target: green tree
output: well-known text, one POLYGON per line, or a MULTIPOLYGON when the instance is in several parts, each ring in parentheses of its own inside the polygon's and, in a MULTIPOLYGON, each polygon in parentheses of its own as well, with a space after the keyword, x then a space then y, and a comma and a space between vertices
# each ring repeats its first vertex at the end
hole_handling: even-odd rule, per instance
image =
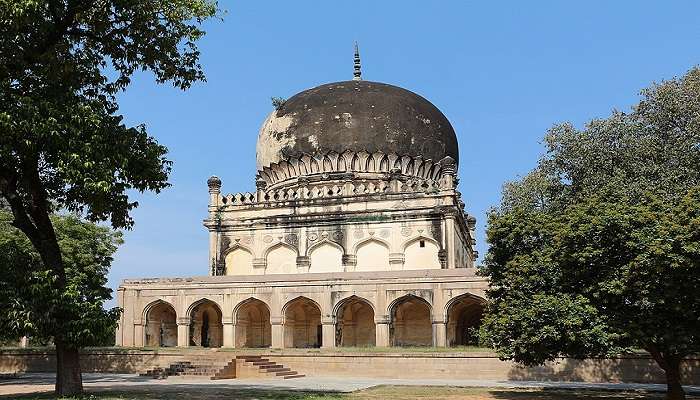
POLYGON ((9 275, 0 280, 0 308, 3 312, 0 316, 0 340, 11 340, 26 335, 38 342, 53 342, 56 336, 66 337, 79 347, 100 345, 109 341, 113 338, 120 311, 117 307, 106 311, 103 306, 104 301, 111 299, 111 289, 105 287, 107 273, 118 245, 122 243, 121 234, 106 227, 83 221, 73 216, 52 216, 51 220, 56 233, 67 277, 67 286, 65 290, 57 290, 51 283, 56 280, 55 272, 46 268, 37 252, 24 234, 10 224, 11 214, 0 210, 0 265, 9 275), (72 321, 68 325, 63 320, 72 321), (56 313, 60 309, 63 314, 56 313))
POLYGON ((641 101, 629 113, 615 112, 607 119, 591 121, 584 130, 576 130, 569 124, 554 126, 545 138, 547 150, 535 170, 519 181, 505 184, 501 204, 489 213, 487 235, 489 246, 483 272, 491 281, 488 294, 491 301, 481 331, 482 340, 496 348, 502 358, 535 365, 563 356, 579 358, 613 355, 634 348, 646 349, 666 374, 669 399, 684 399, 680 370, 683 357, 700 352, 700 176, 700 69, 694 68, 681 78, 663 82, 643 91, 641 101))
MULTIPOLYGON (((158 192, 167 186, 171 163, 165 158, 167 150, 148 135, 144 126, 127 127, 119 114, 115 95, 126 88, 136 70, 150 70, 158 83, 169 82, 180 89, 188 89, 194 82, 204 79, 196 43, 204 34, 202 23, 220 14, 216 2, 211 0, 0 0, 0 159, 0 193, 10 207, 13 217, 12 224, 25 234, 54 278, 49 283, 53 291, 64 292, 70 290, 68 274, 50 215, 61 210, 78 213, 91 221, 108 220, 114 228, 129 228, 132 224, 129 212, 138 205, 127 196, 134 190, 158 192)), ((56 392, 61 395, 82 392, 78 352, 81 343, 65 333, 78 321, 70 319, 74 314, 58 305, 54 312, 57 371, 56 392)), ((22 264, 15 263, 14 267, 22 269, 22 264)))

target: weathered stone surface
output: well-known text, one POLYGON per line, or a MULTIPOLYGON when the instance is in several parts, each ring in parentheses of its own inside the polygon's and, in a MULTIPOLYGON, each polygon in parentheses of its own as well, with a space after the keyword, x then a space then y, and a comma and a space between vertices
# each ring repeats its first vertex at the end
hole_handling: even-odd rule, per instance
POLYGON ((345 81, 322 85, 302 92, 288 99, 281 108, 272 112, 260 130, 257 148, 257 170, 288 157, 305 153, 311 154, 332 150, 341 153, 347 150, 374 152, 375 151, 392 152, 403 155, 421 156, 438 161, 449 155, 455 160, 459 159, 457 139, 453 128, 442 112, 426 99, 405 89, 387 84, 368 81, 345 81))
POLYGON ((457 185, 456 168, 458 153, 456 135, 444 115, 427 100, 402 88, 374 82, 354 81, 324 85, 295 95, 275 111, 261 129, 257 149, 256 192, 221 194, 222 180, 212 176, 207 182, 209 197, 208 216, 203 225, 209 230, 209 277, 126 280, 118 290, 119 306, 123 308, 116 344, 127 346, 271 347, 276 348, 354 346, 447 346, 472 344, 467 332, 480 323, 487 280, 475 275, 474 224, 468 221, 457 185))

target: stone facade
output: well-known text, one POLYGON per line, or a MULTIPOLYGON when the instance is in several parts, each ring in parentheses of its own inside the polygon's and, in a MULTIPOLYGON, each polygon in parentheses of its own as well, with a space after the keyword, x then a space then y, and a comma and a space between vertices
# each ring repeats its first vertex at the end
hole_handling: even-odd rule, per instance
POLYGON ((193 278, 125 280, 118 292, 118 301, 124 312, 117 335, 117 344, 124 346, 170 346, 174 334, 177 346, 272 347, 278 348, 307 347, 418 345, 423 346, 449 346, 469 344, 469 322, 478 321, 482 310, 485 282, 470 268, 452 269, 374 272, 352 272, 255 276, 217 276, 193 278), (204 304, 211 312, 206 326, 199 310, 204 304), (166 307, 170 312, 167 319, 159 320, 166 307), (173 318, 177 323, 177 332, 169 327, 173 318), (166 337, 167 342, 157 342, 158 337, 166 337), (209 337, 208 342, 203 342, 203 337, 209 337), (208 332, 202 333, 203 325, 208 332))
POLYGON ((471 344, 482 315, 486 281, 475 273, 474 218, 467 214, 457 186, 457 139, 448 121, 431 103, 414 93, 388 85, 354 81, 321 86, 293 97, 264 123, 258 138, 258 168, 255 193, 221 194, 222 180, 212 176, 208 181, 209 195, 208 214, 203 224, 209 231, 209 277, 126 280, 118 290, 119 306, 124 309, 117 335, 118 346, 272 347, 291 348, 350 346, 447 346, 471 344))

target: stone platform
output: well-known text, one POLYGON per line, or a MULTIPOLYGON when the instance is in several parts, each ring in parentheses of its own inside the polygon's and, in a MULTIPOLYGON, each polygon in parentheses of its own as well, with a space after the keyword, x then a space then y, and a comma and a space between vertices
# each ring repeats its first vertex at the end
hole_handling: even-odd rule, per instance
MULTIPOLYGON (((215 349, 211 350, 191 349, 136 349, 108 348, 87 350, 82 354, 82 364, 84 372, 140 373, 155 367, 165 367, 185 357, 189 360, 204 359, 224 362, 243 355, 254 355, 267 356, 293 370, 302 372, 309 377, 339 377, 401 379, 456 379, 510 381, 616 383, 665 383, 663 372, 648 355, 641 354, 608 359, 593 359, 583 360, 563 359, 538 367, 531 368, 523 367, 511 362, 499 360, 494 353, 472 351, 464 352, 388 349, 373 349, 369 351, 354 351, 307 349, 215 349)), ((10 350, 0 350, 0 373, 27 372, 52 372, 55 368, 54 354, 44 349, 10 350)), ((700 385, 700 358, 696 357, 686 361, 683 367, 683 383, 690 385, 700 385)))

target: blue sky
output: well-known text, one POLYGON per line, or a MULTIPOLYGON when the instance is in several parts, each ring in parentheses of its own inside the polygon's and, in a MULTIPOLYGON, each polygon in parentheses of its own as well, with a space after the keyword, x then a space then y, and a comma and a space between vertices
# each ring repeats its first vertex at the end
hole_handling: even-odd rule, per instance
POLYGON ((207 80, 184 93, 167 85, 157 85, 148 73, 137 75, 132 85, 118 99, 128 124, 145 124, 152 135, 169 148, 174 165, 170 188, 160 194, 136 194, 140 207, 133 213, 136 223, 133 230, 125 233, 125 243, 118 252, 110 274, 110 286, 115 289, 123 278, 207 275, 207 234, 201 223, 206 216, 207 193, 206 180, 213 173, 222 178, 224 193, 253 190, 254 186, 256 136, 262 121, 272 109, 271 96, 287 98, 300 91, 324 83, 352 79, 352 42, 360 42, 364 79, 402 86, 429 99, 448 117, 458 134, 460 153, 460 188, 469 212, 478 217, 478 250, 485 254, 484 227, 486 210, 499 201, 501 185, 531 170, 542 151, 541 137, 552 124, 568 120, 581 128, 589 119, 607 116, 612 109, 626 110, 638 100, 638 92, 652 82, 680 75, 700 61, 700 1, 480 1, 309 1, 220 1, 227 13, 222 21, 206 23, 207 36, 200 43, 207 80))

